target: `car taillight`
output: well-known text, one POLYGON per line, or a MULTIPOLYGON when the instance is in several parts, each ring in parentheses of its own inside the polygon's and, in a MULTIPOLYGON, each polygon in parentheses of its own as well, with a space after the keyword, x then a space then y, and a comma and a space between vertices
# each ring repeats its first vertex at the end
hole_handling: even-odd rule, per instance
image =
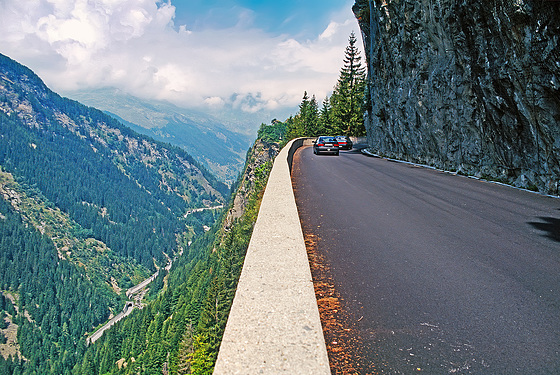
POLYGON ((324 143, 318 143, 317 146, 322 147, 324 146, 324 143))

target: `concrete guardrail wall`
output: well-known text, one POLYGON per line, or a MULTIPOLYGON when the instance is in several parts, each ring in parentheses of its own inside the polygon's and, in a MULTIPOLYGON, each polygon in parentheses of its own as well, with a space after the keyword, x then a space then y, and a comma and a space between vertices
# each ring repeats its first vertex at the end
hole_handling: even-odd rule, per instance
POLYGON ((258 216, 248 248, 236 293, 229 316, 213 374, 331 374, 304 240, 291 183, 290 170, 295 150, 305 144, 311 144, 311 140, 300 138, 292 141, 281 150, 274 163, 265 191, 258 216))

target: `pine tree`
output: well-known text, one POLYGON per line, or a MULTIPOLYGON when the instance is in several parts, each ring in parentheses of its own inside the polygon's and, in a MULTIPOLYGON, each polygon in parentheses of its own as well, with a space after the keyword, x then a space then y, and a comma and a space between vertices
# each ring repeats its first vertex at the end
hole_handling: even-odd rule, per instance
POLYGON ((335 128, 332 116, 332 107, 330 103, 330 98, 327 96, 323 101, 322 106, 319 112, 318 130, 317 131, 318 135, 327 134, 335 134, 335 128))
POLYGON ((298 137, 308 137, 317 135, 317 131, 319 116, 318 105, 314 94, 310 99, 307 92, 305 90, 302 101, 299 106, 299 111, 294 117, 292 122, 288 126, 288 139, 292 139, 298 137))
POLYGON ((365 129, 363 119, 363 108, 365 84, 365 68, 361 63, 361 56, 356 44, 357 40, 353 31, 349 38, 349 44, 346 48, 345 52, 344 65, 341 70, 339 78, 331 97, 332 115, 333 115, 336 133, 343 133, 354 136, 365 135, 365 129))
POLYGON ((178 353, 172 365, 172 372, 175 372, 179 375, 185 375, 191 373, 190 362, 194 352, 193 345, 193 332, 192 325, 189 323, 184 332, 178 347, 178 353))
POLYGON ((211 343, 210 345, 209 340, 204 334, 200 334, 194 337, 194 351, 190 357, 189 361, 191 369, 191 373, 195 375, 208 375, 212 374, 213 369, 214 365, 215 357, 212 352, 211 343))
POLYGON ((302 107, 300 109, 301 116, 304 123, 304 136, 313 136, 318 135, 317 132, 318 120, 319 116, 318 105, 316 99, 314 94, 309 101, 302 103, 302 107))

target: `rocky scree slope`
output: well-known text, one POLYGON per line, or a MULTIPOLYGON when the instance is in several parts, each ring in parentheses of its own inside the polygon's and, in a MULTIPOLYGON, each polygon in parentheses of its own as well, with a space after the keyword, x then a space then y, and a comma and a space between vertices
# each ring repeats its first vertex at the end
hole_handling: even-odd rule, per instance
POLYGON ((550 194, 559 194, 560 159, 560 2, 519 0, 469 1, 457 0, 357 0, 353 8, 362 32, 368 64, 368 85, 366 125, 369 146, 373 151, 383 155, 427 164, 444 169, 504 182, 550 194))

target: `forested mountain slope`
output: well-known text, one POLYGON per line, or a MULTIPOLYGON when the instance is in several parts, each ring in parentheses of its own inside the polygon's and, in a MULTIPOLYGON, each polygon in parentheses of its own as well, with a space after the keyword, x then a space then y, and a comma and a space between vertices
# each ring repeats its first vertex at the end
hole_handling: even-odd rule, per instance
POLYGON ((244 172, 237 184, 235 194, 226 213, 211 231, 194 241, 177 260, 167 276, 160 275, 156 281, 165 285, 154 302, 141 310, 135 310, 132 315, 117 324, 86 350, 82 362, 76 365, 74 373, 91 375, 102 374, 208 374, 212 373, 246 252, 273 160, 278 152, 278 144, 257 140, 248 154, 244 172))
POLYGON ((61 97, 49 90, 33 72, 5 56, 0 55, 0 289, 3 305, 12 300, 18 311, 5 307, 0 312, 7 325, 18 324, 19 358, 26 358, 22 363, 0 360, 0 372, 14 373, 69 374, 83 355, 86 335, 122 307, 124 290, 167 263, 167 259, 180 252, 195 235, 204 233, 203 226, 212 226, 216 216, 211 210, 189 214, 194 208, 220 206, 228 197, 230 191, 183 150, 136 133, 100 111, 61 97))
POLYGON ((106 243, 116 253, 133 258, 153 269, 153 259, 163 261, 162 252, 172 253, 176 247, 176 235, 184 230, 185 223, 179 220, 189 209, 222 204, 228 189, 195 162, 192 157, 180 149, 156 141, 136 133, 99 111, 61 97, 50 91, 32 72, 3 56, 0 61, 0 124, 1 128, 0 165, 18 179, 39 191, 46 199, 66 213, 86 230, 87 234, 106 243))

